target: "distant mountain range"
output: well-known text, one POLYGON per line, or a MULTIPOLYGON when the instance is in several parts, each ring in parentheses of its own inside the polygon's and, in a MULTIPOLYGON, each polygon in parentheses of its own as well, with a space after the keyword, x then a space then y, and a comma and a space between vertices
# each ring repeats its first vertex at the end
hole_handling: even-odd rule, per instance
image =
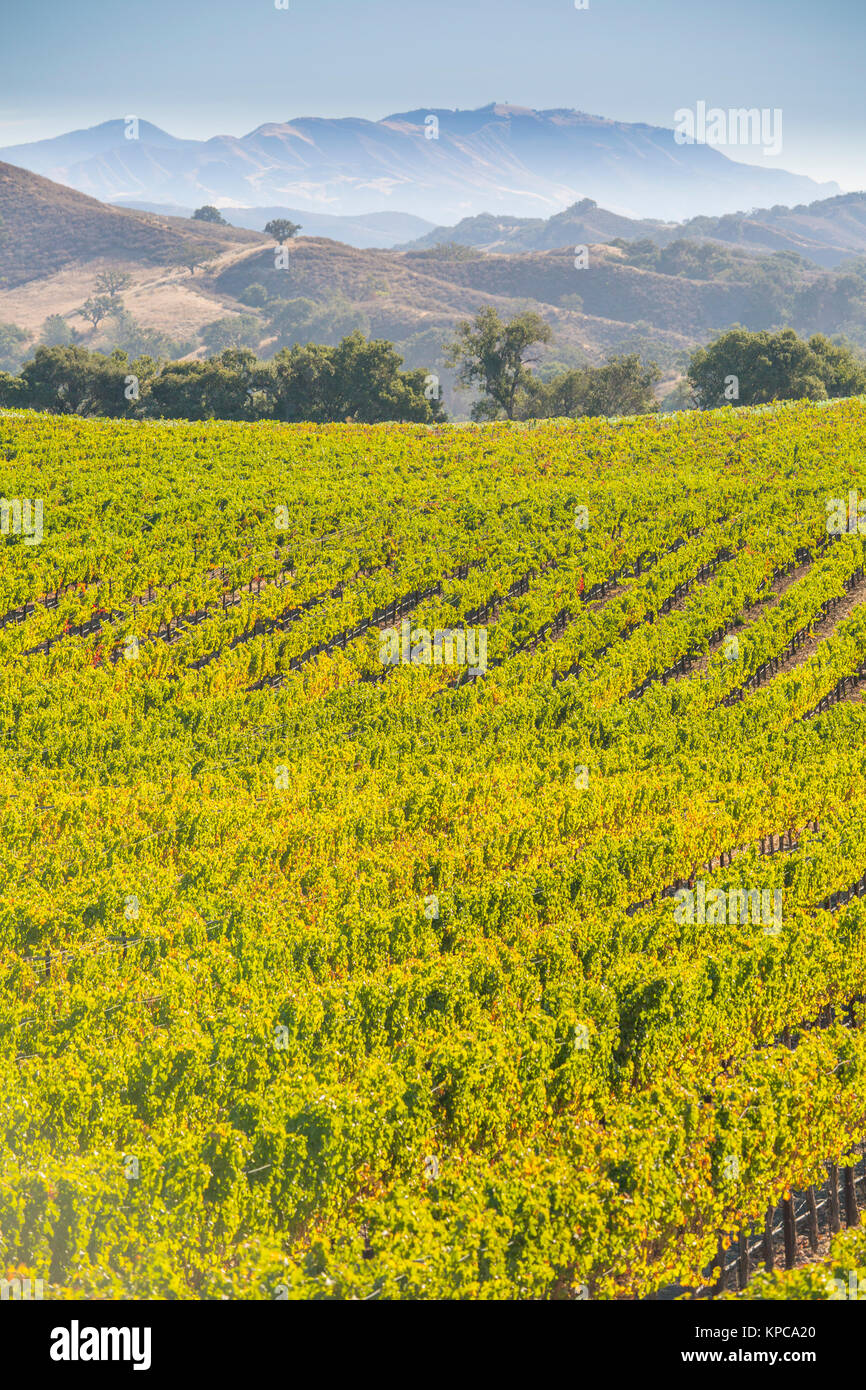
POLYGON ((789 208, 783 206, 715 217, 699 216, 680 223, 630 219, 597 206, 591 198, 583 200, 548 220, 486 214, 461 220, 455 227, 440 226, 398 249, 419 250, 450 242, 492 253, 553 250, 572 245, 648 239, 663 247, 676 240, 715 241, 753 252, 791 251, 817 264, 833 268, 845 259, 866 254, 866 193, 852 193, 789 208))
MULTIPOLYGON (((389 248, 408 240, 417 240, 433 229, 432 222, 408 214, 387 211, 355 216, 341 216, 282 206, 223 209, 223 215, 231 225, 261 232, 271 219, 287 218, 299 224, 305 236, 327 238, 362 249, 375 248, 389 248)), ((114 205, 156 214, 192 218, 195 208, 174 204, 163 204, 117 199, 114 205)))
POLYGON ((225 207, 288 206, 317 213, 356 217, 387 208, 442 224, 484 212, 545 218, 587 196, 627 217, 679 220, 701 214, 713 216, 759 206, 794 204, 840 193, 839 187, 781 170, 736 162, 708 144, 677 144, 672 129, 610 120, 567 109, 540 111, 492 103, 475 111, 419 110, 395 114, 380 120, 305 118, 265 125, 242 137, 217 136, 205 141, 178 139, 146 121, 117 120, 42 141, 0 149, 0 158, 109 202, 174 203, 186 208, 209 202, 225 207))

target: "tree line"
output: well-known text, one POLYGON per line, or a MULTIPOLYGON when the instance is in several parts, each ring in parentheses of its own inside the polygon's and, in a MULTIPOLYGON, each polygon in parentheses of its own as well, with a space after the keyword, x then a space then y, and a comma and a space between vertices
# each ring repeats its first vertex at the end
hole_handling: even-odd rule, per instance
POLYGON ((428 388, 428 374, 422 369, 402 371, 402 360, 388 341, 366 339, 355 332, 333 347, 309 345, 283 349, 268 361, 262 361, 249 349, 230 349, 203 361, 161 362, 147 356, 131 360, 125 352, 98 353, 79 346, 40 347, 16 377, 0 373, 0 406, 113 418, 312 422, 358 421, 368 423, 403 421, 432 423, 444 417, 440 401, 428 388))
MULTIPOLYGON (((355 330, 333 346, 317 343, 295 344, 262 361, 250 348, 231 347, 206 360, 168 361, 145 355, 134 358, 121 349, 106 354, 75 345, 40 346, 16 375, 0 372, 0 407, 116 418, 312 422, 438 422, 446 419, 438 376, 421 368, 403 370, 403 360, 390 341, 368 339, 355 330)), ((458 385, 476 394, 471 414, 474 420, 518 420, 647 414, 660 409, 655 390, 662 373, 655 362, 643 362, 638 354, 613 356, 606 364, 545 373, 541 351, 552 339, 551 327, 538 315, 527 311, 504 321, 492 307, 485 307, 469 322, 462 322, 444 352, 443 365, 456 369, 458 385)), ((750 405, 802 398, 818 400, 866 393, 866 367, 849 346, 816 334, 806 342, 791 329, 757 332, 735 327, 691 355, 678 404, 705 410, 729 404, 750 405)))

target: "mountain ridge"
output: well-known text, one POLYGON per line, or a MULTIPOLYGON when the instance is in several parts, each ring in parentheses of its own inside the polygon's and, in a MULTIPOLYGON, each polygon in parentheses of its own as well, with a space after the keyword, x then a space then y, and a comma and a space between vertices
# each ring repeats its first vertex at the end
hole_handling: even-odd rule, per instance
POLYGON ((394 249, 410 251, 427 249, 448 242, 494 254, 554 250, 573 244, 648 239, 663 247, 677 240, 713 241, 762 254, 774 251, 791 251, 828 269, 851 257, 866 254, 866 191, 839 195, 790 208, 780 205, 717 217, 698 216, 682 222, 665 222, 658 219, 628 219, 586 198, 547 219, 522 218, 485 213, 465 219, 453 226, 438 226, 415 240, 398 245, 394 249))
POLYGON ((643 122, 624 122, 563 108, 542 111, 499 103, 468 110, 433 108, 393 113, 377 121, 353 117, 300 117, 263 124, 244 136, 215 135, 204 141, 181 139, 144 120, 116 120, 49 139, 0 149, 0 158, 109 202, 119 199, 192 205, 208 202, 221 206, 287 205, 333 215, 363 215, 392 208, 439 224, 482 213, 549 216, 588 196, 624 215, 678 220, 699 214, 715 216, 749 207, 839 194, 839 188, 779 169, 739 162, 707 144, 677 144, 673 130, 643 122))

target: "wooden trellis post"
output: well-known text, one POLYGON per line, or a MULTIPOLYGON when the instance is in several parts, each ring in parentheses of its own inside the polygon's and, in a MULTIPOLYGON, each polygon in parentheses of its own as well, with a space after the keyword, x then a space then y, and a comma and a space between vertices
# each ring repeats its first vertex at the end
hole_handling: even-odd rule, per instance
POLYGON ((785 1253, 785 1264, 787 1270, 795 1267, 797 1251, 796 1234, 796 1222, 793 1199, 789 1198, 783 1201, 783 1222, 785 1253))
POLYGON ((810 1185, 807 1190, 808 1220, 808 1228, 810 1247, 813 1252, 817 1252, 819 1241, 819 1228, 817 1204, 814 1186, 810 1185))
POLYGON ((771 1273, 775 1268, 775 1258, 773 1228, 775 1210, 772 1206, 768 1209, 765 1220, 763 1242, 764 1260, 765 1268, 771 1273))

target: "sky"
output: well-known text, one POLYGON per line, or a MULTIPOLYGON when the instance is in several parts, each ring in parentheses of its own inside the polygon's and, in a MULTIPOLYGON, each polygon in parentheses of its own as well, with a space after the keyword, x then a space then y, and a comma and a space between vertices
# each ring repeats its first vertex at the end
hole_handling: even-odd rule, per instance
POLYGON ((866 110, 862 77, 866 64, 866 0, 588 0, 588 9, 576 9, 575 0, 126 0, 0 0, 0 146, 19 144, 133 114, 187 139, 244 134, 264 123, 306 115, 376 119, 403 110, 483 106, 493 101, 538 108, 568 107, 611 118, 673 127, 675 111, 697 105, 781 109, 783 136, 781 154, 765 157, 751 146, 725 150, 735 158, 836 181, 847 191, 866 187, 866 110))

